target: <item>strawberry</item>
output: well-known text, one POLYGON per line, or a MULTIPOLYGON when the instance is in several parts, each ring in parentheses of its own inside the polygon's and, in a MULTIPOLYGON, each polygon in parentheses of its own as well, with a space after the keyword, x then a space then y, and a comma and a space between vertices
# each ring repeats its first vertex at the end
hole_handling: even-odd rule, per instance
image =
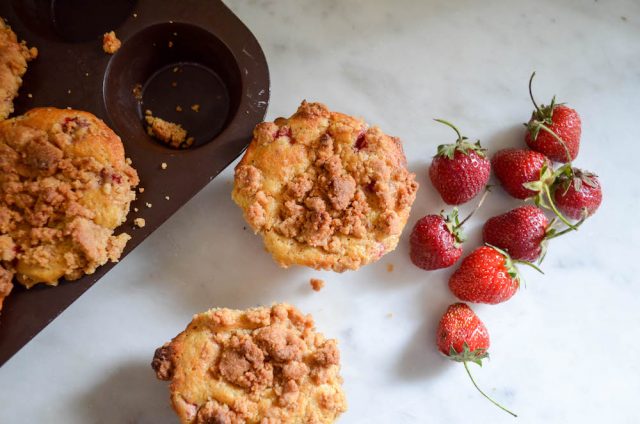
POLYGON ((508 148, 498 151, 493 157, 491 163, 495 174, 505 191, 513 197, 520 199, 534 198, 536 205, 551 209, 561 221, 574 230, 577 228, 567 220, 557 208, 551 194, 552 187, 557 180, 557 173, 554 173, 548 158, 542 154, 531 150, 508 148))
POLYGON ((517 416, 492 399, 479 388, 472 376, 467 363, 472 362, 482 367, 482 360, 489 356, 487 351, 490 345, 490 339, 486 327, 470 307, 463 303, 457 303, 449 306, 440 321, 437 332, 437 346, 439 351, 450 359, 454 361, 463 363, 466 371, 476 389, 486 398, 497 406, 512 415, 517 416))
POLYGON ((458 212, 455 208, 449 216, 439 215, 428 215, 420 219, 415 225, 410 236, 410 257, 412 262, 420 268, 427 270, 432 270, 449 267, 455 263, 460 257, 462 253, 461 243, 464 241, 458 217, 458 212))
POLYGON ((541 256, 549 227, 549 221, 541 209, 532 205, 528 205, 516 208, 504 214, 490 218, 483 226, 483 241, 506 251, 513 259, 531 261, 535 260, 541 256))
POLYGON ((533 191, 524 187, 523 184, 535 182, 540 180, 544 170, 550 169, 551 164, 548 158, 544 155, 534 151, 523 149, 508 148, 498 151, 492 158, 491 163, 494 173, 504 189, 509 194, 513 197, 520 199, 526 199, 537 195, 539 191, 533 191))
POLYGON ((486 150, 481 147, 479 139, 476 143, 470 143, 467 137, 462 136, 458 129, 450 123, 440 119, 435 120, 450 127, 456 132, 458 138, 454 144, 439 145, 429 169, 429 177, 434 187, 440 194, 445 203, 452 205, 457 205, 465 203, 476 196, 486 185, 489 178, 491 165, 485 154, 486 150))
POLYGON ((524 125, 528 128, 525 140, 530 149, 544 154, 550 159, 556 162, 570 162, 578 156, 581 132, 581 119, 575 110, 562 104, 556 104, 555 95, 548 106, 542 105, 538 106, 532 94, 532 82, 536 72, 531 75, 529 83, 529 93, 535 109, 528 123, 524 125))
POLYGON ((432 270, 449 267, 458 261, 462 253, 461 243, 465 240, 462 231, 462 226, 481 206, 489 192, 487 190, 473 211, 460 223, 458 215, 458 209, 454 208, 450 215, 444 215, 444 211, 439 215, 428 215, 418 220, 413 229, 410 238, 410 257, 415 266, 427 270, 432 270))
POLYGON ((453 294, 461 300, 476 303, 497 304, 509 300, 516 292, 520 285, 520 277, 514 262, 524 263, 539 269, 529 262, 511 260, 509 254, 496 247, 487 245, 478 248, 465 258, 458 269, 452 274, 449 280, 449 287, 453 294))
POLYGON ((554 199, 559 210, 568 217, 577 220, 592 215, 596 212, 602 201, 602 189, 599 180, 595 174, 575 168, 571 168, 560 175, 555 184, 554 199))

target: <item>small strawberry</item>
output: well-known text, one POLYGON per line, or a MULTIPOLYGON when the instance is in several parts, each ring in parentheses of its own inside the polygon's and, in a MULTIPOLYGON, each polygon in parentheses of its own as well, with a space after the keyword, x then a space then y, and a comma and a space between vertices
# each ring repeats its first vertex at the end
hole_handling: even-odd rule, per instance
POLYGON ((410 257, 413 264, 425 270, 432 270, 449 267, 455 263, 460 257, 462 253, 461 245, 464 240, 459 223, 457 208, 449 215, 428 215, 418 220, 414 227, 410 236, 410 257))
POLYGON ((459 260, 462 253, 461 245, 464 240, 462 229, 463 224, 479 209, 488 194, 487 190, 474 210, 461 222, 459 220, 457 207, 448 215, 444 215, 444 211, 439 215, 428 215, 417 221, 410 236, 410 257, 415 266, 427 270, 432 270, 449 267, 459 260))
POLYGON ((544 154, 554 162, 570 162, 576 158, 579 151, 581 132, 581 119, 575 110, 562 104, 556 104, 554 95, 549 106, 542 105, 538 106, 534 99, 532 92, 532 82, 536 72, 531 75, 529 83, 529 93, 535 109, 529 122, 525 125, 527 129, 525 140, 529 148, 544 154))
POLYGON ((479 388, 472 376, 467 363, 472 362, 482 367, 482 360, 489 356, 487 351, 490 345, 490 339, 486 327, 470 307, 463 303, 458 303, 450 305, 440 321, 437 332, 437 346, 439 351, 450 359, 454 361, 463 363, 466 371, 476 389, 486 398, 497 406, 515 417, 516 415, 492 399, 479 388))
POLYGON ((516 292, 520 285, 520 277, 514 263, 524 263, 533 267, 542 272, 530 262, 512 260, 509 254, 493 246, 482 246, 475 250, 463 260, 460 266, 451 276, 449 280, 449 287, 453 294, 461 300, 476 303, 497 304, 509 300, 516 292))
POLYGON ((477 195, 486 185, 489 178, 491 165, 485 154, 486 150, 481 147, 479 139, 475 144, 468 141, 467 137, 462 136, 458 129, 450 123, 440 119, 435 120, 450 127, 456 132, 458 138, 454 144, 440 145, 429 169, 429 176, 433 185, 440 194, 445 203, 452 205, 457 205, 465 203, 477 195))
POLYGON ((534 261, 541 255, 549 226, 549 221, 541 209, 532 205, 528 205, 516 208, 506 213, 490 218, 483 226, 483 241, 506 251, 514 259, 519 260, 534 261))
POLYGON ((534 198, 536 205, 551 209, 562 222, 573 229, 576 228, 560 212, 556 207, 551 194, 551 188, 557 179, 557 174, 553 172, 550 161, 545 155, 531 150, 508 148, 498 151, 492 158, 492 167, 497 178, 505 191, 513 197, 520 199, 534 198))
POLYGON ((554 199, 558 209, 568 217, 576 220, 593 215, 599 207, 602 201, 602 189, 599 180, 595 174, 575 168, 570 168, 560 175, 555 184, 554 199))

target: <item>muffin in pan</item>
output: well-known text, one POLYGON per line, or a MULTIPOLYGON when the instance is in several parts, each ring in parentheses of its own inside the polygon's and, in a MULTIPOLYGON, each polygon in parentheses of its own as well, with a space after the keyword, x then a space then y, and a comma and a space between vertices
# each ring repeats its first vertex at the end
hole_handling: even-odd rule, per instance
POLYGON ((279 118, 272 122, 261 123, 255 128, 253 138, 243 158, 236 168, 232 197, 243 211, 246 220, 256 232, 262 235, 266 248, 281 266, 303 265, 318 269, 331 269, 339 272, 355 269, 375 261, 396 247, 409 215, 418 187, 414 175, 407 170, 405 157, 400 139, 385 134, 377 127, 369 128, 363 120, 331 111, 324 104, 302 102, 296 113, 288 119, 279 118))
POLYGON ((38 52, 36 48, 28 48, 24 41, 18 42, 17 36, 0 16, 0 119, 6 119, 13 111, 13 100, 18 95, 18 91, 22 83, 22 77, 25 73, 27 69, 27 62, 37 57, 38 52))
POLYGON ((170 342, 156 350, 152 365, 159 379, 170 381, 171 402, 182 424, 230 423, 291 424, 332 424, 346 408, 345 396, 341 387, 342 379, 339 374, 340 357, 336 341, 316 332, 311 316, 304 316, 295 308, 285 303, 271 306, 245 310, 215 309, 196 315, 186 329, 170 342))
MULTIPOLYGON (((94 272, 96 268, 110 260, 117 261, 129 237, 126 233, 114 235, 114 230, 126 220, 130 203, 135 197, 134 187, 139 183, 136 171, 126 163, 123 145, 119 137, 103 122, 90 113, 72 110, 49 108, 38 108, 18 117, 0 122, 0 283, 10 281, 14 273, 17 280, 28 288, 39 283, 56 285, 60 277, 73 280, 94 272)), ((0 284, 0 293, 6 294, 6 284, 0 284)))

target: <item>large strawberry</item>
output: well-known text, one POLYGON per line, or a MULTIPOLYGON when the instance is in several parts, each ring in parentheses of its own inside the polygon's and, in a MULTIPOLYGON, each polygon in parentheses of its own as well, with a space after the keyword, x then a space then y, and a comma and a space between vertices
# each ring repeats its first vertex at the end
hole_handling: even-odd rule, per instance
POLYGON ((548 106, 542 105, 538 106, 533 96, 532 89, 532 82, 536 72, 531 75, 529 83, 529 93, 535 109, 528 123, 524 125, 528 128, 524 140, 531 149, 542 153, 552 160, 558 162, 570 162, 576 158, 579 151, 581 132, 581 121, 577 112, 573 109, 562 104, 556 104, 555 95, 548 106))
POLYGON ((460 266, 451 276, 449 280, 449 287, 453 294, 461 300, 476 303, 497 304, 509 300, 516 292, 520 285, 520 277, 514 262, 527 264, 537 269, 534 265, 523 261, 515 261, 505 252, 493 246, 482 246, 475 250, 463 260, 460 266))
POLYGON ((576 228, 561 213, 556 207, 551 192, 557 177, 552 168, 549 160, 545 155, 531 150, 523 149, 507 148, 499 151, 494 155, 491 162, 494 173, 505 191, 512 196, 519 199, 533 198, 537 205, 551 209, 561 221, 573 229, 576 228))
POLYGON ((451 127, 456 133, 458 138, 454 144, 446 144, 438 146, 437 153, 434 157, 429 169, 429 176, 433 185, 440 194, 446 204, 457 205, 465 203, 477 195, 486 185, 490 175, 490 162, 486 157, 485 150, 481 147, 479 139, 476 143, 469 142, 467 137, 462 136, 458 129, 447 121, 436 119, 436 121, 451 127))
POLYGON ((462 253, 461 245, 465 239, 461 229, 463 225, 483 203, 488 193, 487 190, 475 208, 465 219, 460 222, 457 207, 448 215, 444 215, 444 212, 439 215, 428 215, 417 221, 410 236, 410 258, 415 265, 426 270, 432 270, 449 267, 458 261, 462 253))
POLYGON ((599 207, 602 201, 602 189, 599 180, 595 174, 575 168, 567 168, 557 179, 555 185, 554 198, 556 205, 561 212, 570 218, 577 220, 594 214, 599 207))
POLYGON ((449 306, 440 321, 437 332, 437 346, 439 351, 450 359, 454 361, 463 363, 466 371, 476 389, 486 398, 497 406, 512 415, 516 415, 492 399, 479 388, 472 376, 467 363, 472 362, 482 367, 482 360, 488 357, 488 349, 490 345, 490 339, 486 327, 470 307, 463 303, 457 303, 449 306))

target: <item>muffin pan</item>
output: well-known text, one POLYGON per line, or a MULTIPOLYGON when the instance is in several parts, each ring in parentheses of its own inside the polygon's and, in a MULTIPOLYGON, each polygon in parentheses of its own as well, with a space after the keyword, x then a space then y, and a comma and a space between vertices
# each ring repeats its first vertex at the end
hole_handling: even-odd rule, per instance
MULTIPOLYGON (((222 2, 217 0, 112 0, 108 1, 66 0, 5 0, 0 3, 0 15, 6 19, 20 39, 39 49, 39 57, 31 62, 15 105, 15 116, 35 107, 48 106, 86 110, 104 120, 122 139, 126 152, 139 174, 144 191, 133 204, 128 219, 116 232, 128 232, 132 237, 122 255, 127 254, 218 174, 245 149, 250 140, 253 127, 264 118, 269 98, 269 73, 264 55, 254 36, 222 2), (144 124, 144 112, 151 109, 154 115, 173 122, 181 123, 194 139, 194 145, 188 149, 173 149, 147 135, 144 124), (102 49, 102 34, 113 29, 123 44, 115 55, 108 55, 102 49), (145 218, 145 228, 135 228, 132 220, 137 217, 145 218), (142 87, 141 100, 132 93, 137 84, 142 87)), ((62 281, 58 287, 39 286, 28 290, 17 284, 8 298, 0 316, 0 365, 5 362, 59 314, 115 265, 110 263, 101 267, 93 274, 71 282, 62 281)))

